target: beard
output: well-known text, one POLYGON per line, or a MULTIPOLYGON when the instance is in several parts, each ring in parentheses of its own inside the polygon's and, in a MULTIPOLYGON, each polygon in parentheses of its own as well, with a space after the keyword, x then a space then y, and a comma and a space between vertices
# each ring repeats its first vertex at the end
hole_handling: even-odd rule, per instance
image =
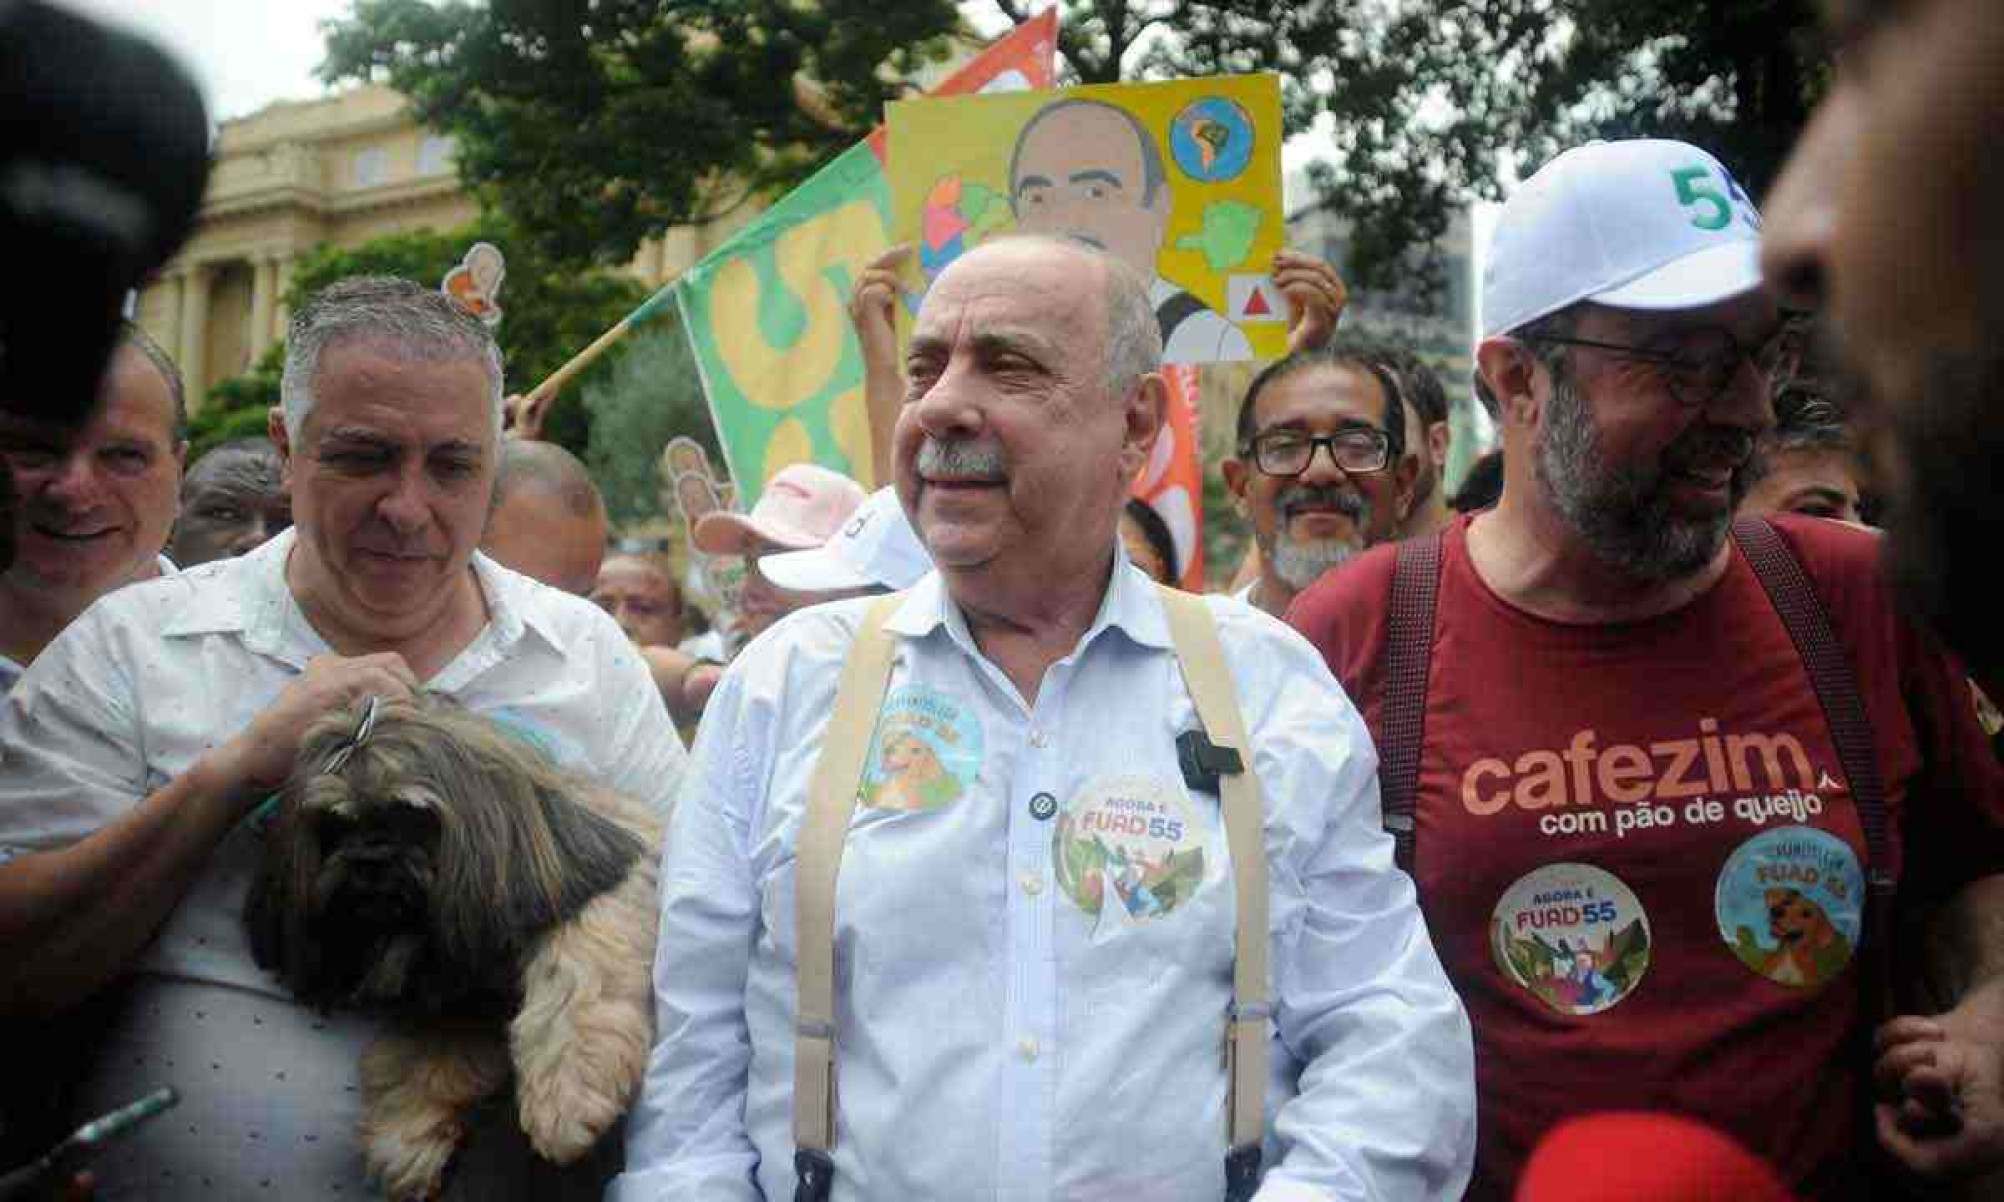
POLYGON ((1994 681, 2004 668, 2004 628, 1998 622, 1988 570, 1992 556, 2004 542, 2004 511, 1998 507, 1997 482, 2004 479, 2004 429, 1994 410, 2004 398, 2004 352, 1988 351, 1970 354, 1935 353, 1927 362, 1921 396, 1893 398, 1873 410, 1887 415, 1883 436, 1867 439, 1873 453, 1889 455, 1893 461, 1883 523, 1888 533, 1887 567, 1900 605, 1943 638, 1979 677, 1994 681))
POLYGON ((1592 417, 1568 370, 1556 371, 1546 424, 1534 449, 1533 470, 1552 505, 1599 559, 1636 581, 1658 583, 1684 578, 1710 563, 1723 544, 1734 512, 1749 487, 1747 468, 1755 440, 1746 431, 1703 423, 1695 424, 1668 445, 1655 463, 1608 466, 1592 417), (1715 515, 1696 517, 1676 512, 1669 488, 1675 476, 1686 467, 1723 461, 1733 462, 1727 504, 1715 515))
POLYGON ((1276 576, 1296 592, 1302 591, 1326 572, 1348 561, 1366 547, 1365 532, 1372 512, 1368 499, 1356 492, 1344 489, 1296 485, 1275 496, 1275 509, 1278 519, 1274 535, 1261 545, 1262 554, 1271 565, 1276 576), (1295 539, 1289 534, 1291 510, 1306 504, 1328 505, 1350 519, 1357 532, 1352 538, 1295 539))

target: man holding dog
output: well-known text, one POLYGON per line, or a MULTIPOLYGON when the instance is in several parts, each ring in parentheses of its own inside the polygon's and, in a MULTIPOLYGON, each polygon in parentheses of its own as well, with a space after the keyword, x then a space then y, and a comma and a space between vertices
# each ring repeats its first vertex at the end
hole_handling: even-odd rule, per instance
POLYGON ((502 569, 474 551, 490 506, 500 442, 501 363, 490 333, 432 290, 376 277, 334 284, 301 308, 291 324, 280 408, 269 423, 293 493, 296 527, 252 553, 118 593, 93 608, 39 656, 0 714, 0 1000, 9 1016, 61 1013, 98 994, 117 1006, 94 1036, 77 1108, 97 1114, 168 1081, 182 1090, 179 1109, 126 1142, 100 1172, 105 1197, 210 1198, 269 1189, 287 1198, 357 1197, 365 1174, 355 1138, 357 1055, 374 1023, 303 1010, 252 962, 240 921, 245 889, 259 862, 268 799, 292 769, 302 730, 321 715, 369 695, 394 698, 425 689, 506 723, 563 765, 585 769, 615 790, 665 809, 681 774, 685 755, 643 665, 610 619, 595 607, 502 569))
POLYGON ((1248 1197, 1282 1199, 1451 1198, 1465 1181, 1474 1121, 1468 1032, 1377 819, 1374 758, 1357 714, 1302 640, 1239 601, 1163 594, 1121 553, 1115 529, 1126 493, 1163 420, 1159 336, 1142 280, 1109 256, 1072 242, 1022 236, 979 247, 941 273, 922 304, 906 365, 911 384, 895 431, 896 488, 937 569, 904 594, 821 606, 786 617, 737 659, 712 697, 663 860, 656 1045, 614 1198, 794 1198, 797 1178, 833 1198, 1248 1197), (853 754, 861 776, 832 781, 840 862, 840 888, 822 922, 796 923, 796 905, 826 842, 802 846, 809 781, 822 754, 853 754), (846 656, 860 643, 883 650, 886 675, 856 709, 835 703, 846 656), (1228 680, 1249 737, 1239 741, 1193 710, 1193 680, 1228 680), (1178 672, 1186 600, 1223 645, 1217 673, 1178 672), (795 1004, 809 946, 832 1004, 826 1026, 795 1004), (1237 956, 1271 955, 1266 1004, 1234 990, 1237 956), (1274 1071, 1242 1091, 1227 1082, 1270 1053, 1274 1071), (796 1070, 833 1072, 833 1090, 796 1090, 796 1070), (1248 759, 1264 809, 1235 805, 1248 759), (1237 918, 1264 905, 1271 921, 1235 934, 1237 918), (833 1059, 795 1061, 803 1036, 833 1059), (1271 888, 1234 897, 1263 874, 1271 888), (1234 1072, 1220 1057, 1230 1026, 1234 1072))
MULTIPOLYGON (((1965 1056, 1971 1035, 2004 1022, 1999 985, 1942 996, 1943 1026, 1892 1020, 1886 985, 1916 978, 1923 941, 1893 921, 1940 907, 1993 931, 2004 860, 2004 789, 1960 670, 1891 608, 1872 532, 1813 518, 1732 524, 1758 437, 1773 423, 1766 368, 1781 324, 1757 265, 1759 217, 1722 164, 1695 146, 1642 139, 1569 149, 1528 180, 1502 209, 1485 274, 1479 389, 1502 427, 1508 471, 1500 503, 1428 540, 1374 551, 1305 591, 1288 613, 1358 699, 1380 742, 1388 822, 1402 832, 1431 930, 1475 1024, 1483 1128, 1470 1198, 1509 1199, 1532 1145, 1565 1118, 1597 1111, 1670 1109, 1722 1129, 1773 1165, 1799 1196, 1821 1200, 1898 1196, 1874 1175, 1872 1034, 1881 1040, 1880 1085, 1933 1055, 1965 1056)), ((1916 1105, 1886 1144, 1909 1169, 1949 1169, 1961 1121, 1916 1105)), ((1995 1113, 1995 1070, 1971 1098, 1970 1117, 1995 1113)), ((1987 951, 1956 969, 1983 979, 1987 951)))

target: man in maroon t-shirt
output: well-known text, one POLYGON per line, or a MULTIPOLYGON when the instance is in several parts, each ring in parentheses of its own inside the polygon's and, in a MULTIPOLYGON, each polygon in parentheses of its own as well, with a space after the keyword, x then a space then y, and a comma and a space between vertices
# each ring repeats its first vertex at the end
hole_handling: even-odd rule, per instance
MULTIPOLYGON (((1497 508, 1453 523, 1442 536, 1427 663, 1414 804, 1414 872, 1435 943, 1475 1023, 1481 1136, 1471 1198, 1506 1198, 1533 1144, 1560 1119, 1593 1111, 1653 1109, 1687 1113, 1724 1130, 1773 1163, 1806 1198, 1866 1197, 1864 1116, 1872 1054, 1859 1039, 1881 1015, 1865 997, 1885 941, 1866 883, 1877 872, 1899 880, 1902 902, 1936 901, 2004 868, 2004 782, 1982 739, 1960 672, 1894 613, 1876 577, 1877 536, 1817 519, 1778 519, 1782 560, 1798 565, 1849 666, 1866 719, 1850 762, 1877 769, 1888 836, 1876 863, 1826 705, 1767 587, 1728 528, 1754 438, 1771 423, 1763 365, 1778 319, 1755 262, 1758 215, 1722 166, 1695 146, 1639 141, 1596 144, 1564 153, 1523 185, 1499 218, 1486 279, 1477 386, 1500 420, 1509 470, 1497 508)), ((1394 549, 1377 549, 1305 591, 1287 615, 1323 652, 1396 764, 1386 719, 1394 549)), ((1969 1020, 2004 1021, 1993 990, 1973 990, 1961 1004, 1969 1020)), ((1952 1140, 1945 1123, 1922 1139, 1952 1140)))

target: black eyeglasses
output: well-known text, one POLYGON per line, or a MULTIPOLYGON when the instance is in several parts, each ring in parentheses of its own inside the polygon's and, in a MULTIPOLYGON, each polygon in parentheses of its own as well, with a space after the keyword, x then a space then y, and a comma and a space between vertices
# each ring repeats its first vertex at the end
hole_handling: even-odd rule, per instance
POLYGON ((1380 430, 1361 426, 1341 430, 1332 435, 1314 436, 1296 430, 1274 430, 1261 433, 1251 440, 1246 450, 1261 473, 1277 477, 1297 477, 1307 470, 1317 449, 1326 446, 1332 461, 1345 472, 1353 475, 1374 473, 1382 470, 1389 464, 1390 448, 1388 437, 1380 430))
POLYGON ((1718 327, 1705 327, 1678 335, 1675 347, 1641 346, 1554 335, 1535 335, 1523 340, 1537 343, 1576 346, 1603 350, 1657 366, 1677 402, 1697 409, 1716 401, 1731 385, 1743 363, 1751 363, 1763 376, 1771 373, 1779 359, 1784 339, 1780 328, 1751 348, 1742 345, 1729 330, 1718 327))

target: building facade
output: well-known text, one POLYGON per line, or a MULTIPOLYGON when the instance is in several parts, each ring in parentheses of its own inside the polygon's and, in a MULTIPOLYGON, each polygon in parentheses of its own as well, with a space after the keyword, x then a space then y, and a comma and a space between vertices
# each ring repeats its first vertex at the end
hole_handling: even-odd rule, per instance
MULTIPOLYGON (((138 294, 134 319, 177 358, 187 384, 191 406, 199 408, 212 385, 245 372, 283 334, 287 319, 283 299, 297 259, 324 243, 347 249, 384 235, 421 229, 450 230, 478 217, 478 204, 462 189, 454 164, 452 139, 418 125, 399 94, 383 86, 361 86, 318 100, 279 103, 220 125, 208 187, 192 237, 138 294)), ((644 282, 656 286, 701 258, 753 215, 757 206, 746 205, 730 217, 701 227, 682 227, 644 245, 629 269, 644 282)))

